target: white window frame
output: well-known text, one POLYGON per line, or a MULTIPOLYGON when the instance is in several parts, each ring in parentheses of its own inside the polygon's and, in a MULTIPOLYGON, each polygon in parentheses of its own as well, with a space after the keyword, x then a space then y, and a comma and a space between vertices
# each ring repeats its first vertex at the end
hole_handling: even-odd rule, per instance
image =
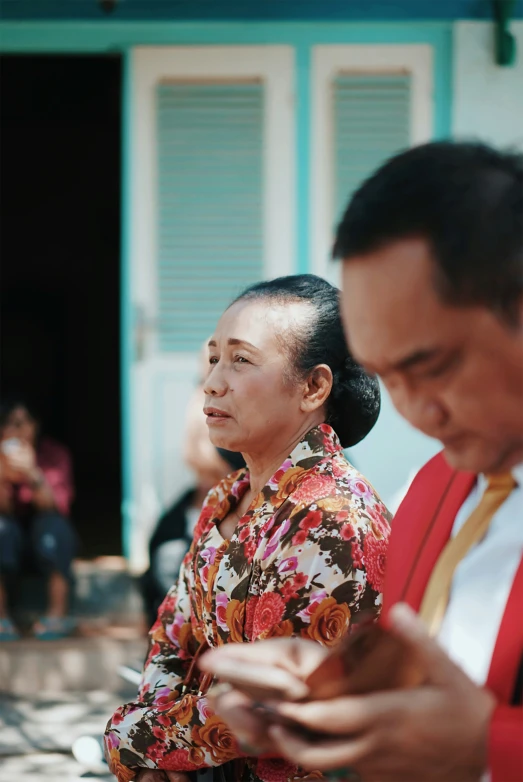
POLYGON ((144 293, 156 312, 156 270, 154 260, 157 256, 157 145, 154 103, 156 85, 163 80, 262 80, 265 86, 264 137, 264 271, 266 278, 291 273, 295 270, 295 228, 294 99, 294 52, 291 46, 276 45, 272 46, 193 46, 137 47, 132 52, 133 93, 132 100, 133 145, 132 198, 131 256, 134 301, 141 301, 144 293), (138 260, 143 257, 151 259, 147 266, 138 260))
POLYGON ((334 125, 333 84, 336 77, 343 74, 411 74, 412 94, 410 124, 410 144, 415 145, 430 140, 433 130, 433 50, 429 44, 375 44, 371 45, 349 44, 345 45, 320 45, 313 47, 312 57, 311 170, 310 228, 311 268, 314 273, 326 278, 335 284, 339 284, 339 271, 330 261, 334 212, 333 196, 334 192, 334 125))

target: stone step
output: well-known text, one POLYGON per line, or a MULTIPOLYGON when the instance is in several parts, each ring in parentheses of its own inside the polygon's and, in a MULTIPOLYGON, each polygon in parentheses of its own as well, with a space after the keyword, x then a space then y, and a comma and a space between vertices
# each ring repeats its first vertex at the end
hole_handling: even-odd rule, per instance
MULTIPOLYGON (((71 604, 71 613, 78 617, 104 617, 122 622, 141 616, 143 608, 138 579, 128 572, 126 560, 121 557, 100 557, 94 560, 76 560, 73 566, 74 586, 71 604)), ((45 584, 42 578, 36 575, 26 575, 18 580, 13 590, 12 611, 14 618, 24 626, 30 625, 37 616, 45 612, 46 604, 45 584)))
POLYGON ((0 643, 0 690, 7 694, 25 696, 29 693, 56 694, 75 690, 79 691, 102 690, 108 693, 115 692, 122 686, 122 680, 118 672, 119 666, 141 667, 147 646, 143 625, 125 626, 91 624, 79 626, 80 636, 56 641, 40 641, 33 638, 24 638, 18 641, 0 643))

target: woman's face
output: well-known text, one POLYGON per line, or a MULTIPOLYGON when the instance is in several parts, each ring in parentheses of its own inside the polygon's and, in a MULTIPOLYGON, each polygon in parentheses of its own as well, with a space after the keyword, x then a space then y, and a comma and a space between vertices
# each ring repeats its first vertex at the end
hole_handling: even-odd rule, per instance
POLYGON ((295 329, 301 327, 310 315, 307 304, 296 302, 282 305, 260 300, 241 300, 231 306, 221 318, 214 334, 209 341, 209 355, 210 371, 204 385, 206 414, 211 440, 216 446, 249 454, 277 452, 296 437, 306 422, 309 413, 303 409, 304 383, 294 382, 285 340, 290 338, 295 329))
POLYGON ((31 445, 35 444, 38 428, 36 421, 31 416, 27 410, 22 406, 18 406, 11 411, 1 432, 1 440, 15 438, 31 445))

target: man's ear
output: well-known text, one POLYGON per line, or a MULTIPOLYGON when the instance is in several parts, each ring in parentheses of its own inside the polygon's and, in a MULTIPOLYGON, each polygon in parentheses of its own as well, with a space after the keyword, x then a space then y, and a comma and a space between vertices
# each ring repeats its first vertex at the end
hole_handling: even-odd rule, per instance
POLYGON ((301 410, 308 413, 318 409, 326 403, 332 389, 333 381, 333 377, 332 372, 329 366, 325 364, 318 364, 310 373, 305 382, 304 394, 301 405, 301 410))

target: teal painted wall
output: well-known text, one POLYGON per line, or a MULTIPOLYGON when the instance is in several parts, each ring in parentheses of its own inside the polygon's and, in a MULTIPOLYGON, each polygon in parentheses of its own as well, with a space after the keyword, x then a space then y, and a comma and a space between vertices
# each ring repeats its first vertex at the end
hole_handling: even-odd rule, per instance
POLYGON ((124 500, 122 510, 124 518, 123 541, 124 553, 128 553, 129 529, 128 500, 131 486, 130 455, 132 451, 130 370, 132 362, 132 320, 128 258, 130 203, 128 188, 130 162, 130 87, 132 80, 129 52, 136 45, 239 45, 287 44, 294 47, 296 82, 296 119, 297 271, 308 271, 310 264, 308 236, 310 181, 311 47, 318 44, 430 44, 434 53, 434 121, 433 134, 435 138, 449 136, 451 127, 452 22, 404 23, 317 23, 299 22, 250 23, 94 22, 56 22, 50 23, 0 22, 0 54, 44 53, 83 54, 118 54, 124 57, 122 165, 122 273, 121 292, 122 344, 121 348, 123 481, 124 500))

